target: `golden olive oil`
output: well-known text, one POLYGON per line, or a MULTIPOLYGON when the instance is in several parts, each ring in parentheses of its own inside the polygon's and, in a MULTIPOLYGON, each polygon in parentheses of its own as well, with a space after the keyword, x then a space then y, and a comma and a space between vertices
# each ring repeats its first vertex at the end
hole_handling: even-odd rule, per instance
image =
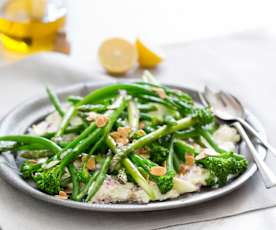
POLYGON ((7 49, 19 52, 28 53, 43 50, 49 50, 53 49, 55 39, 58 31, 62 29, 65 23, 66 13, 66 9, 62 6, 55 4, 55 1, 47 0, 7 0, 2 6, 0 10, 0 39, 4 46, 7 49))

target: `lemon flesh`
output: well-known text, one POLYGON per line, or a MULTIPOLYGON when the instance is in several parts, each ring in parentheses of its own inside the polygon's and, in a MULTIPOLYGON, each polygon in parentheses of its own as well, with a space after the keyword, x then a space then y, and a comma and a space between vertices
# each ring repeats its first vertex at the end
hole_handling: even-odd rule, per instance
POLYGON ((138 61, 141 67, 147 68, 151 68, 155 67, 163 61, 163 59, 162 55, 158 54, 149 48, 139 39, 137 39, 136 42, 136 46, 138 53, 138 61))
POLYGON ((124 74, 128 71, 134 66, 137 61, 137 52, 134 46, 129 42, 123 39, 119 38, 114 38, 106 40, 102 43, 99 49, 98 53, 100 62, 107 72, 113 74, 124 74))

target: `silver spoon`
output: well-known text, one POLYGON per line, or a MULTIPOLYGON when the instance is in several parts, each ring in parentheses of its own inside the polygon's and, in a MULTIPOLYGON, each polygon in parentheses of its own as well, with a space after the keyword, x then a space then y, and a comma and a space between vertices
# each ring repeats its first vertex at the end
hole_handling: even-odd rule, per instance
MULTIPOLYGON (((235 126, 246 143, 252 155, 262 177, 266 188, 270 188, 276 186, 276 176, 272 171, 262 159, 254 146, 250 140, 243 127, 239 121, 236 117, 240 118, 245 116, 244 110, 240 103, 237 103, 232 97, 232 96, 221 91, 217 94, 213 93, 209 88, 205 88, 204 97, 211 106, 213 110, 215 115, 222 120, 229 121, 238 121, 232 124, 235 126)), ((202 99, 202 94, 201 97, 202 99)))

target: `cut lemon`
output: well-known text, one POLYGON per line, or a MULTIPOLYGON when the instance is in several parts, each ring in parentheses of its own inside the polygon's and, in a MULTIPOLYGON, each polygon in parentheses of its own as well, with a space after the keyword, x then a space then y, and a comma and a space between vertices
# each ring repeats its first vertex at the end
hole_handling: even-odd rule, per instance
POLYGON ((156 66, 164 60, 163 55, 161 55, 161 52, 154 51, 144 44, 140 39, 136 39, 136 46, 138 53, 138 61, 140 65, 141 66, 147 68, 152 68, 156 66))
POLYGON ((99 55, 100 62, 102 65, 106 70, 108 72, 112 74, 123 74, 130 70, 135 64, 137 61, 137 52, 135 48, 132 44, 125 40, 120 38, 113 38, 107 40, 102 43, 99 49, 98 55, 99 55))

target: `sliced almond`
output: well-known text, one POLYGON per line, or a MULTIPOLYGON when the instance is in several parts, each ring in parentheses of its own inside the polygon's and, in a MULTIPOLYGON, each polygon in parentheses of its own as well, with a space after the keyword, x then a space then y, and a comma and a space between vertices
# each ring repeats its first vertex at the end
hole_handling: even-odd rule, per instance
POLYGON ((184 164, 180 164, 179 170, 179 174, 181 175, 185 175, 189 169, 190 167, 189 166, 184 164))
POLYGON ((127 137, 131 131, 131 128, 129 127, 119 127, 117 131, 121 136, 127 137))
POLYGON ((125 145, 129 143, 129 139, 127 138, 117 138, 116 141, 116 143, 121 145, 125 145))
POLYGON ((162 99, 165 99, 167 96, 165 91, 163 90, 165 89, 159 88, 155 88, 154 90, 158 96, 162 99))
POLYGON ((96 163, 94 158, 89 158, 87 162, 87 166, 86 164, 88 170, 92 170, 91 171, 96 169, 96 163))
POLYGON ((205 158, 209 156, 216 156, 220 153, 218 153, 212 149, 211 149, 206 148, 202 150, 195 158, 195 160, 200 160, 205 158))
POLYGON ((193 155, 191 154, 186 154, 185 157, 185 162, 188 166, 192 166, 194 164, 195 160, 193 155))
POLYGON ((155 176, 161 176, 165 175, 167 170, 166 169, 165 167, 159 166, 155 166, 150 168, 150 173, 155 176))
POLYGON ((59 191, 59 196, 67 196, 67 193, 64 191, 59 191))
POLYGON ((104 127, 108 122, 108 118, 107 117, 103 115, 98 115, 100 116, 97 116, 95 120, 96 122, 96 126, 99 128, 104 127))
POLYGON ((63 200, 67 200, 68 198, 68 196, 64 196, 56 195, 54 196, 56 197, 63 200))

